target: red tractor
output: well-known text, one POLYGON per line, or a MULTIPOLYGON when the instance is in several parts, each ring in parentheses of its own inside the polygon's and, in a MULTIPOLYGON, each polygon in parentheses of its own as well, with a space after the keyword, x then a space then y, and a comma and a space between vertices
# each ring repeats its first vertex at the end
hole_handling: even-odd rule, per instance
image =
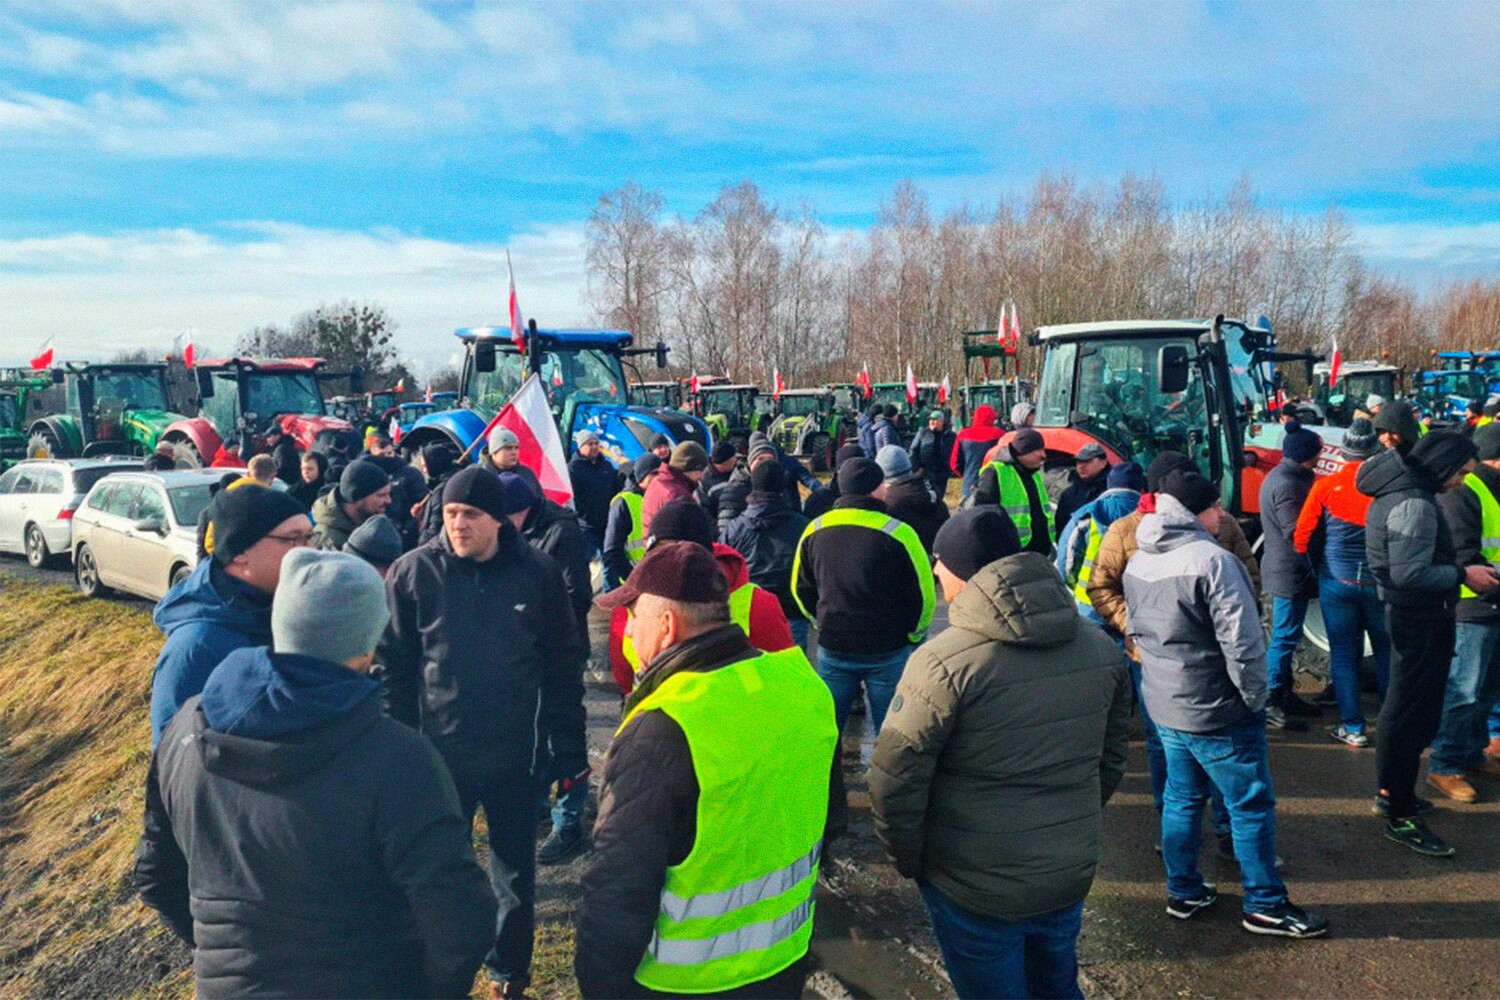
POLYGON ((199 416, 170 424, 162 437, 178 446, 179 455, 191 451, 201 465, 244 466, 248 457, 265 448, 265 435, 274 422, 292 438, 300 451, 317 451, 346 460, 359 454, 363 444, 360 434, 348 421, 328 415, 320 387, 322 381, 348 378, 353 392, 362 391, 362 376, 358 368, 348 372, 328 372, 325 360, 314 358, 262 359, 238 357, 200 361, 195 367, 201 404, 199 416))

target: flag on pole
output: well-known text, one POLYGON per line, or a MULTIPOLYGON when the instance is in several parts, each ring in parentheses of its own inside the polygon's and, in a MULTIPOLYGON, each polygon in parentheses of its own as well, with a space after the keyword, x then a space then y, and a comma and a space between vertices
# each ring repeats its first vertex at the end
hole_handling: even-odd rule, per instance
POLYGON ((509 313, 512 339, 520 353, 524 356, 526 352, 526 345, 525 334, 515 286, 513 270, 511 263, 509 251, 507 249, 507 267, 509 275, 509 313))
POLYGON ((53 345, 53 337, 48 337, 42 346, 39 353, 31 358, 30 363, 31 369, 39 371, 49 368, 53 365, 55 356, 53 345))
POLYGON ((430 379, 426 387, 424 398, 424 402, 430 406, 433 402, 433 390, 430 379))
POLYGON ((401 426, 397 416, 393 415, 390 419, 388 425, 388 434, 393 444, 399 444, 401 437, 401 426))
POLYGON ((1329 373, 1329 388, 1333 389, 1336 385, 1341 365, 1341 354, 1337 343, 1336 336, 1332 340, 1332 346, 1331 361, 1329 373))
POLYGON ((917 385, 911 364, 908 362, 906 376, 906 399, 909 406, 915 406, 917 399, 917 385))
POLYGON ((773 367, 773 398, 779 398, 783 391, 784 387, 781 377, 779 374, 779 368, 773 367))
POLYGON ((867 363, 865 363, 862 368, 861 372, 857 378, 857 382, 862 388, 864 398, 868 399, 872 397, 872 385, 867 363))
POLYGON ((946 404, 951 391, 950 377, 946 373, 938 389, 938 403, 942 405, 946 404))
POLYGON ((190 368, 194 368, 196 356, 194 343, 189 339, 184 349, 182 356, 185 367, 190 368))
POLYGON ((497 424, 514 432, 519 440, 520 462, 535 472, 546 496, 559 504, 573 507, 573 491, 568 473, 565 448, 553 418, 546 394, 537 375, 533 373, 499 412, 481 437, 487 437, 490 429, 497 424))
POLYGON ((691 378, 690 387, 690 392, 695 395, 700 392, 701 384, 698 374, 694 372, 691 378))
POLYGON ((1010 306, 1010 331, 1011 345, 1013 350, 1019 349, 1021 341, 1021 334, 1015 301, 1011 299, 1010 306))

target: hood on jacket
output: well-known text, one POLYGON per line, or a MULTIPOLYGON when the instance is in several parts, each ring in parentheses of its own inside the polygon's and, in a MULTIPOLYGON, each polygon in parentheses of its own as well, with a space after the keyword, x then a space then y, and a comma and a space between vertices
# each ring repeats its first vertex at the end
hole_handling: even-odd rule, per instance
POLYGON ((1138 550, 1157 553, 1167 552, 1196 540, 1214 540, 1196 516, 1173 496, 1164 493, 1155 495, 1154 511, 1142 519, 1136 534, 1138 550))
POLYGON ((339 664, 300 654, 273 653, 267 646, 236 649, 213 671, 205 685, 200 706, 213 732, 259 740, 279 739, 325 725, 343 715, 379 689, 374 681, 339 664))
POLYGON ((787 503, 785 494, 780 492, 768 494, 752 491, 748 496, 748 502, 741 516, 758 528, 763 528, 780 522, 795 514, 787 503))
POLYGON ((544 497, 533 505, 521 528, 522 533, 528 537, 541 534, 560 521, 570 519, 577 522, 578 518, 576 512, 544 497))
POLYGON ((1105 491, 1079 511, 1080 515, 1092 517, 1102 528, 1107 528, 1117 520, 1137 510, 1142 494, 1127 488, 1113 488, 1105 491))
POLYGON ((1081 622, 1071 593, 1049 561, 1037 553, 1027 551, 1008 556, 983 567, 970 579, 951 604, 949 614, 952 625, 1010 645, 1037 647, 1051 647, 1073 641, 1081 622))
POLYGON ((215 572, 213 559, 207 558, 201 561, 190 576, 168 592, 153 610, 153 621, 166 635, 184 625, 194 622, 207 622, 232 628, 251 634, 264 634, 269 643, 269 617, 270 596, 222 571, 215 572))
POLYGON ((974 411, 971 427, 995 427, 997 416, 995 409, 989 404, 979 404, 974 411))
POLYGON ((744 558, 737 550, 723 543, 715 542, 713 548, 713 553, 721 568, 732 591, 750 582, 747 565, 744 558))
POLYGON ((1419 471, 1403 459, 1399 452, 1392 450, 1384 452, 1364 461, 1355 475, 1355 487, 1362 493, 1373 498, 1406 490, 1419 489, 1435 492, 1441 484, 1433 485, 1428 475, 1419 471))

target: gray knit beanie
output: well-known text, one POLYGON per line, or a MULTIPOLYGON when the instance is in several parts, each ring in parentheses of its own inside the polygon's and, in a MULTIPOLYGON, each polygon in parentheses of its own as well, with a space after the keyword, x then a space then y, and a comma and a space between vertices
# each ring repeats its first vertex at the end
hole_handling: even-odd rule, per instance
POLYGON ((887 482, 906 475, 913 471, 909 455, 905 449, 898 445, 888 444, 878 449, 875 461, 882 471, 887 482))
POLYGON ((373 651, 390 617, 384 585, 378 572, 360 557, 351 554, 296 547, 283 558, 279 583, 272 603, 271 624, 274 649, 279 653, 299 654, 341 663, 373 651))

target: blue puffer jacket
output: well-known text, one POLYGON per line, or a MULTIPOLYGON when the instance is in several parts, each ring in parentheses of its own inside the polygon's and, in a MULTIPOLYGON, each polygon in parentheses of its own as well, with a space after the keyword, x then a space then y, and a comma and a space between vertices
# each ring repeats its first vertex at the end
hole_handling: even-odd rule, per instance
POLYGON ((150 712, 153 747, 184 702, 201 692, 211 671, 231 652, 239 648, 271 645, 271 596, 225 573, 212 559, 204 559, 188 578, 167 592, 154 609, 153 621, 167 636, 154 669, 150 712))
MULTIPOLYGON (((1139 503, 1140 493, 1123 487, 1108 490, 1076 511, 1068 521, 1059 537, 1055 565, 1065 581, 1071 581, 1082 565, 1087 548, 1089 535, 1087 522, 1090 518, 1098 524, 1101 535, 1118 519, 1136 510, 1139 503)), ((1090 604, 1086 608, 1075 601, 1083 615, 1096 624, 1106 624, 1090 604)))

